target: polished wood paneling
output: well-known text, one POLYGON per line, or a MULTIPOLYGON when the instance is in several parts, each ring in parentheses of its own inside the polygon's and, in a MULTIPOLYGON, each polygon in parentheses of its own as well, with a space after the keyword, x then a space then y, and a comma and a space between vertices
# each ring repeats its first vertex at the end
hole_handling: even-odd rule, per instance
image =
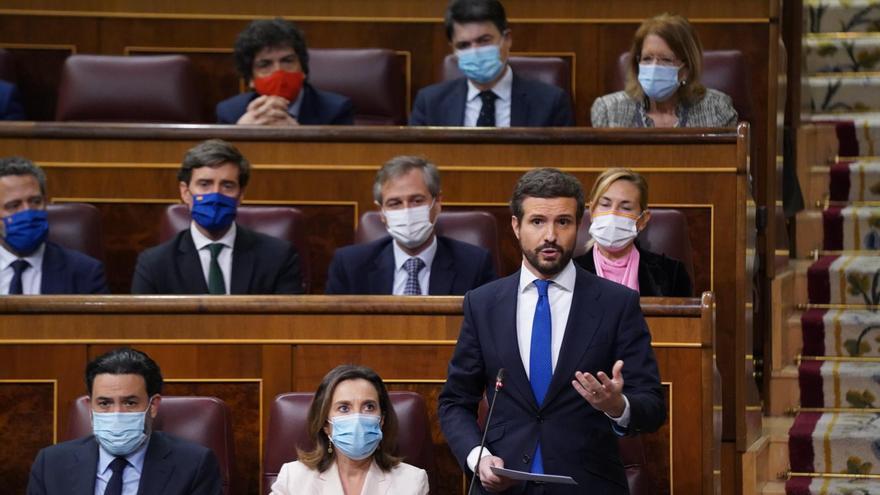
POLYGON ((51 382, 7 381, 0 379, 0 441, 5 447, 0 450, 0 483, 6 493, 25 493, 27 485, 30 465, 39 450, 54 441, 55 413, 55 384, 51 382))

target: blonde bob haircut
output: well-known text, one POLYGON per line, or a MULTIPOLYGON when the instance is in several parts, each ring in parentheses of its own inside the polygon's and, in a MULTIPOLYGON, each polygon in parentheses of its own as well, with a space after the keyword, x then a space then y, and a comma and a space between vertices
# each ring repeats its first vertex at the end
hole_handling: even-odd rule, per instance
POLYGON ((692 104, 700 100, 705 95, 706 89, 700 82, 702 71, 702 47, 693 27, 685 18, 679 15, 664 13, 643 22, 636 32, 633 41, 630 51, 630 62, 627 70, 625 90, 628 95, 637 101, 641 101, 646 97, 638 80, 639 66, 644 40, 651 34, 656 35, 663 39, 688 71, 688 75, 677 92, 679 99, 686 104, 692 104))
POLYGON ((604 195, 613 183, 619 180, 625 180, 634 184, 639 191, 639 204, 642 212, 646 211, 648 207, 648 187, 647 182, 642 175, 629 169, 623 168, 612 168, 605 171, 597 177, 590 194, 590 209, 593 211, 600 198, 604 195))

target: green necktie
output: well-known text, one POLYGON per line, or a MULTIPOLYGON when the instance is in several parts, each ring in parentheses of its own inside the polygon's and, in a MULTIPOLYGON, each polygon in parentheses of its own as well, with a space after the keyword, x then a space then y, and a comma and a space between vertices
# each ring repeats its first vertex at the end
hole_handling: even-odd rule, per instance
POLYGON ((226 295, 226 289, 222 271, 219 264, 218 259, 219 254, 225 246, 220 243, 213 243, 208 246, 211 253, 211 258, 209 268, 208 284, 209 294, 214 295, 226 295))

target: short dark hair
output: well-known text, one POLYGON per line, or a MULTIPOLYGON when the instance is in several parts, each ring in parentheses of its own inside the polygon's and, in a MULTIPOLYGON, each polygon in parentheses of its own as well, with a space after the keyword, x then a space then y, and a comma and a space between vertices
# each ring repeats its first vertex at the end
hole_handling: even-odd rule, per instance
POLYGON ((503 34, 508 29, 508 25, 505 10, 503 6, 499 0, 452 0, 448 6, 445 15, 445 22, 446 34, 449 41, 452 41, 453 27, 454 23, 462 24, 466 23, 491 21, 498 28, 499 32, 503 34))
POLYGON ((577 205, 576 218, 579 224, 583 216, 585 208, 585 196, 583 188, 579 180, 572 175, 553 168, 537 168, 524 174, 517 183, 510 201, 510 207, 513 215, 521 222, 524 214, 522 203, 527 197, 542 198, 575 198, 577 205))
POLYGON ((316 392, 308 413, 308 434, 316 446, 309 451, 298 450, 298 460, 310 468, 322 472, 326 471, 334 461, 335 454, 328 451, 330 441, 323 428, 327 422, 335 389, 341 382, 356 379, 364 379, 371 383, 377 391, 380 412, 384 419, 382 427, 383 439, 372 455, 373 459, 382 471, 388 472, 402 460, 394 455, 397 446, 398 419, 383 381, 375 371, 367 367, 346 364, 337 366, 325 375, 316 392))
POLYGON ((18 176, 23 175, 30 175, 36 178, 39 185, 42 196, 46 198, 46 177, 45 172, 31 161, 23 157, 17 156, 0 158, 0 177, 14 175, 18 176))
POLYGON ((381 206, 383 202, 382 193, 382 186, 388 181, 402 176, 406 174, 411 170, 416 169, 421 170, 425 184, 433 198, 437 198, 440 193, 441 184, 439 172, 436 166, 424 157, 403 155, 392 158, 384 164, 377 173, 374 181, 373 190, 374 201, 381 206))
POLYGON ((221 139, 212 139, 203 142, 188 150, 184 158, 177 176, 179 181, 190 184, 193 169, 204 167, 216 167, 228 162, 236 165, 239 170, 239 186, 244 189, 249 181, 250 169, 250 163, 235 146, 221 139))
POLYGON ((279 17, 272 19, 258 19, 251 22, 244 30, 239 33, 234 45, 234 57, 236 68, 246 82, 250 82, 253 74, 253 62, 257 53, 265 47, 292 47, 298 58, 304 74, 309 75, 309 57, 304 35, 294 24, 279 17))
POLYGON ((89 396, 91 396, 95 377, 100 374, 111 374, 115 375, 126 374, 137 374, 144 378, 148 398, 161 393, 163 384, 163 379, 159 366, 146 354, 130 347, 120 347, 97 357, 87 365, 85 375, 86 384, 89 396))

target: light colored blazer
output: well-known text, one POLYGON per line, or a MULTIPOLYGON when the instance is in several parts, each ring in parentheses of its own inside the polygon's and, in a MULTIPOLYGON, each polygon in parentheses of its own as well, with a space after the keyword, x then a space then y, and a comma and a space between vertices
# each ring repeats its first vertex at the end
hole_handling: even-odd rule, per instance
MULTIPOLYGON (((276 481, 271 488, 271 495, 344 495, 337 466, 334 462, 325 472, 320 473, 307 467, 299 461, 283 464, 276 481)), ((405 463, 400 463, 389 472, 383 472, 376 463, 372 462, 366 477, 361 495, 426 495, 429 491, 429 485, 426 471, 405 463)))
MULTIPOLYGON (((648 119, 645 109, 645 103, 632 99, 625 91, 620 91, 597 98, 591 109, 591 122, 593 127, 627 127, 632 128, 653 127, 653 123, 648 119)), ((734 127, 737 122, 737 113, 729 96, 719 91, 706 87, 706 93, 700 101, 688 106, 679 104, 676 110, 679 120, 678 127, 734 127)))

